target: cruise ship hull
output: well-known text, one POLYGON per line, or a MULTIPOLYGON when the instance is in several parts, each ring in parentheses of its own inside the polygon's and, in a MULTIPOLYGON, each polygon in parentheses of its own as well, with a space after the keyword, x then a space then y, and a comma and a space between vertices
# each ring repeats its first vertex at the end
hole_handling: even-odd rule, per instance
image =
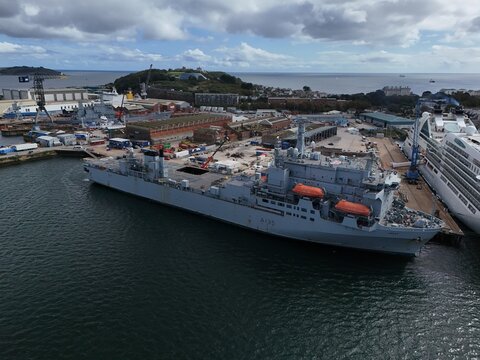
POLYGON ((299 216, 286 216, 283 212, 263 207, 259 197, 256 204, 243 204, 222 199, 207 192, 203 193, 164 182, 154 181, 147 181, 140 177, 128 176, 96 167, 87 167, 91 181, 114 189, 185 210, 250 229, 272 235, 316 243, 363 250, 411 256, 418 255, 421 249, 432 237, 438 233, 438 229, 420 228, 399 228, 383 226, 377 223, 371 227, 360 229, 353 218, 346 217, 341 224, 323 219, 318 212, 314 214, 308 214, 299 227, 299 216))
MULTIPOLYGON (((480 138, 477 132, 473 132, 473 126, 469 125, 471 135, 467 134, 465 121, 470 122, 464 116, 440 115, 435 116, 425 113, 420 120, 419 127, 425 131, 418 136, 418 145, 424 156, 424 162, 418 168, 424 179, 448 208, 450 213, 476 233, 480 235, 480 209, 478 201, 479 190, 478 179, 480 159, 478 155, 478 145, 480 138), (445 131, 445 126, 458 126, 458 132, 451 132, 445 131)), ((407 157, 411 159, 414 129, 412 128, 409 133, 407 139, 403 145, 403 151, 407 157)))
POLYGON ((438 175, 433 173, 427 166, 420 167, 420 172, 431 188, 435 190, 437 194, 445 204, 453 215, 475 232, 480 234, 480 223, 477 216, 472 214, 458 196, 454 196, 451 189, 444 183, 438 175))

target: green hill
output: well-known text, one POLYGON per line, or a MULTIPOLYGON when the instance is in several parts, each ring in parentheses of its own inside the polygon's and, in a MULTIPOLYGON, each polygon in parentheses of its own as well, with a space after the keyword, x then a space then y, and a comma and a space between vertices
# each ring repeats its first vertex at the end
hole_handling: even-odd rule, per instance
POLYGON ((55 75, 60 76, 62 73, 55 70, 49 69, 42 67, 14 66, 16 67, 11 67, 1 68, 0 71, 0 75, 16 75, 14 76, 29 75, 37 74, 46 75, 55 75))
MULTIPOLYGON (((224 72, 211 72, 189 69, 171 69, 167 70, 151 69, 149 87, 158 88, 174 89, 179 91, 192 92, 229 93, 237 93, 241 95, 252 95, 254 85, 250 83, 245 83, 239 78, 230 75, 224 72), (186 80, 180 80, 179 78, 183 73, 201 74, 207 79, 196 79, 193 76, 186 80)), ((130 89, 136 92, 140 92, 140 83, 145 82, 147 78, 149 70, 142 71, 130 74, 115 80, 114 85, 119 92, 130 89)))

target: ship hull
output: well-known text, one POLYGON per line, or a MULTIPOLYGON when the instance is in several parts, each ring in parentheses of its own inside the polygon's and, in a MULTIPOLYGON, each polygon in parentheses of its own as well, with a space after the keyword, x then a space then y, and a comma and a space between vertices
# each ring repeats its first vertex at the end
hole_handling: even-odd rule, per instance
POLYGON ((412 256, 418 255, 421 249, 439 231, 434 229, 404 228, 387 227, 377 224, 369 228, 360 229, 356 226, 340 223, 324 220, 318 213, 314 215, 310 214, 303 219, 299 216, 286 216, 283 212, 265 208, 258 204, 242 204, 226 200, 209 194, 182 188, 166 183, 146 181, 140 177, 128 176, 95 167, 88 167, 89 177, 91 181, 117 190, 205 216, 267 234, 303 241, 354 249, 412 256))
POLYGON ((464 203, 452 191, 441 179, 438 175, 433 173, 428 167, 422 166, 419 171, 431 188, 434 189, 437 194, 442 200, 448 208, 450 212, 464 224, 477 233, 480 234, 480 223, 478 217, 472 214, 464 203))
MULTIPOLYGON (((441 178, 441 172, 437 175, 425 165, 418 166, 420 173, 428 184, 435 192, 437 195, 448 208, 449 212, 476 233, 480 235, 480 223, 478 215, 474 215, 460 199, 458 195, 455 195, 445 182, 441 178)), ((405 142, 403 146, 403 151, 409 160, 411 157, 412 148, 405 142)), ((420 147, 424 148, 427 146, 422 143, 420 147)))

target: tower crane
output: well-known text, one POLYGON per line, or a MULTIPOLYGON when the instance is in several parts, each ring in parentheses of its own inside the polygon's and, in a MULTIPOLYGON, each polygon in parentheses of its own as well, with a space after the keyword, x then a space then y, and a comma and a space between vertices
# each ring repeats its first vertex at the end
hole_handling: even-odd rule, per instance
POLYGON ((419 99, 415 107, 415 120, 414 124, 412 144, 411 151, 411 160, 409 168, 405 174, 406 178, 409 183, 416 183, 419 177, 419 174, 417 165, 419 154, 419 149, 418 140, 420 129, 419 130, 420 124, 419 126, 420 118, 420 108, 423 101, 419 99))
MULTIPOLYGON (((45 79, 54 79, 60 77, 57 75, 47 75, 35 73, 33 79, 34 99, 37 104, 37 109, 35 119, 35 128, 37 125, 37 123, 40 112, 44 111, 47 115, 51 122, 54 123, 52 118, 45 107, 46 103, 43 83, 45 79)), ((19 76, 19 82, 29 82, 29 77, 27 76, 19 76)))
POLYGON ((147 90, 149 86, 150 78, 151 76, 152 64, 150 64, 150 67, 148 71, 146 80, 145 82, 140 84, 141 88, 141 95, 142 99, 146 99, 147 97, 147 90))

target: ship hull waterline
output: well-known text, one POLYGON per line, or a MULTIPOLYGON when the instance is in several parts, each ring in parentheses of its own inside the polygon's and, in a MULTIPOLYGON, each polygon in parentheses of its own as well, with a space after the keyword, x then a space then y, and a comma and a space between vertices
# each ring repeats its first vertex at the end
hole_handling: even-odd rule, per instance
POLYGON ((257 207, 239 204, 168 185, 155 182, 145 181, 141 178, 127 176, 97 168, 88 168, 89 178, 92 182, 126 193, 157 202, 161 204, 174 207, 224 222, 259 232, 290 239, 338 247, 367 251, 407 256, 418 256, 423 246, 439 231, 424 229, 418 237, 418 233, 423 229, 414 228, 397 230, 394 228, 377 225, 374 229, 361 231, 341 224, 324 220, 318 216, 314 221, 305 220, 305 227, 299 228, 298 219, 287 217, 279 213, 257 207))

